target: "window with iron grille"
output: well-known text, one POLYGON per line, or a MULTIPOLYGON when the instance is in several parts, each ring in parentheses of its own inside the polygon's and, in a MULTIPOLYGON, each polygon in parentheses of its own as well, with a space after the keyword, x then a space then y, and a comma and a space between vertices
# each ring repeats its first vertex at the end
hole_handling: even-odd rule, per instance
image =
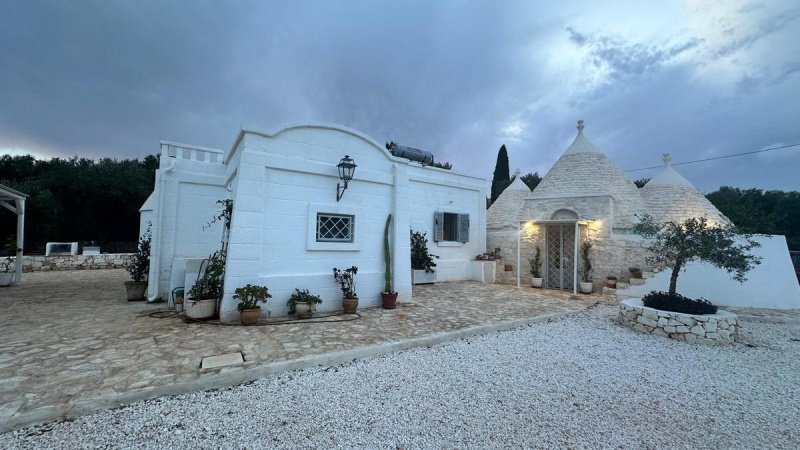
POLYGON ((354 232, 354 215, 347 215, 324 213, 317 213, 317 221, 316 242, 353 242, 354 232))

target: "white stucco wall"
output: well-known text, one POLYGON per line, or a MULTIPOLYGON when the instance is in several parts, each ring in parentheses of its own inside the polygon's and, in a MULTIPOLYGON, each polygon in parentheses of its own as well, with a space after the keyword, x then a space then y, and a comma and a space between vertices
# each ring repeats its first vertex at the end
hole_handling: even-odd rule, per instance
MULTIPOLYGON (((715 304, 723 306, 786 309, 800 309, 800 287, 793 268, 784 236, 777 235, 772 237, 760 236, 754 237, 762 246, 754 250, 753 254, 762 258, 762 262, 746 275, 748 279, 743 285, 732 280, 726 271, 714 267, 706 263, 690 263, 679 276, 677 284, 677 292, 691 298, 703 297, 715 304)), ((652 290, 668 290, 670 274, 667 270, 658 273, 643 286, 632 286, 626 291, 626 295, 642 295, 652 290)))
POLYGON ((383 232, 387 214, 392 213, 394 289, 399 293, 399 301, 411 301, 409 228, 431 230, 434 210, 440 208, 471 214, 470 242, 432 251, 442 256, 441 279, 471 279, 470 258, 485 250, 485 190, 483 181, 441 170, 416 166, 406 160, 392 157, 381 144, 353 130, 328 125, 308 125, 291 127, 273 132, 244 131, 226 158, 228 162, 225 172, 233 192, 234 206, 221 319, 228 321, 238 320, 238 312, 232 296, 235 289, 248 283, 268 286, 273 297, 263 309, 267 315, 281 315, 287 312, 286 301, 295 288, 307 289, 324 299, 319 311, 341 310, 341 292, 332 275, 332 268, 360 267, 355 284, 361 307, 378 306, 384 285, 383 232), (355 216, 355 242, 346 244, 320 244, 315 241, 316 212, 351 214, 355 216), (339 181, 336 165, 346 153, 358 164, 355 175, 341 201, 336 202, 336 185, 339 181))
POLYGON ((183 286, 183 258, 206 258, 220 247, 222 232, 221 224, 207 225, 219 211, 215 201, 226 198, 229 194, 224 186, 224 169, 221 152, 199 147, 185 146, 177 150, 176 157, 169 157, 167 150, 163 147, 160 167, 156 174, 156 188, 153 196, 151 265, 149 274, 148 297, 162 296, 166 298, 175 287, 183 286), (211 154, 215 155, 215 161, 208 161, 211 154))

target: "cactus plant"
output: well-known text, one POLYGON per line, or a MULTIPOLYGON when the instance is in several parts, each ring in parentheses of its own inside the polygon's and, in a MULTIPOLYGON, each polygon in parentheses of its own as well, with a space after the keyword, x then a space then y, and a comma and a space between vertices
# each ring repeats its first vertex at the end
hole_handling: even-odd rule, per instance
POLYGON ((384 248, 385 270, 385 285, 384 290, 381 294, 383 309, 395 309, 398 293, 393 291, 392 278, 392 272, 391 267, 392 265, 390 239, 390 229, 392 214, 388 214, 384 232, 384 248))

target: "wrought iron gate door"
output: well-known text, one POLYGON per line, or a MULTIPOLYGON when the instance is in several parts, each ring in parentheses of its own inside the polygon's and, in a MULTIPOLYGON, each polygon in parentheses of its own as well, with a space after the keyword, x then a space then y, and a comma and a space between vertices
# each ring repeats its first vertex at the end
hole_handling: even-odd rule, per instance
POLYGON ((557 289, 572 290, 574 285, 574 262, 575 254, 574 250, 575 238, 575 224, 551 224, 546 226, 546 240, 547 244, 546 257, 546 288, 557 289))

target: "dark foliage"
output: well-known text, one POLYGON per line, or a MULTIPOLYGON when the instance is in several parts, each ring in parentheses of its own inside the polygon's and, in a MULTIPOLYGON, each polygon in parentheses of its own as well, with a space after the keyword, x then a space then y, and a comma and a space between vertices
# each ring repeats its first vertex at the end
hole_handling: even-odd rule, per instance
POLYGON ((647 182, 650 181, 650 178, 642 178, 634 181, 634 183, 638 189, 644 187, 647 182))
MULTIPOLYGON (((155 171, 158 166, 158 158, 152 154, 141 160, 90 159, 74 157, 69 159, 55 158, 48 160, 37 160, 30 156, 18 156, 2 155, 0 159, 0 183, 11 187, 29 195, 26 205, 25 238, 25 251, 30 254, 43 252, 46 241, 62 241, 97 242, 104 252, 115 251, 108 246, 113 243, 114 249, 123 248, 135 251, 139 230, 139 208, 153 189, 155 171)), ((0 214, 0 236, 15 234, 16 218, 11 214, 0 214)))
POLYGON ((507 151, 505 145, 502 145, 498 152, 497 158, 492 181, 490 203, 493 203, 502 192, 511 182, 509 168, 509 164, 507 151))
POLYGON ((433 262, 434 257, 438 260, 439 256, 431 254, 428 252, 426 233, 416 232, 412 230, 411 233, 411 266, 413 270, 424 270, 428 273, 433 273, 437 263, 433 262))
POLYGON ((542 180, 542 178, 537 172, 533 172, 522 176, 521 179, 528 187, 532 192, 542 180))
POLYGON ((151 245, 151 224, 149 223, 146 231, 142 236, 139 241, 136 252, 130 265, 126 268, 130 275, 133 281, 139 282, 147 279, 150 265, 151 245))
POLYGON ((670 295, 669 293, 661 291, 652 291, 641 298, 644 306, 660 310, 699 315, 706 314, 715 314, 719 308, 705 299, 691 299, 678 294, 670 295))
POLYGON ((735 224, 740 231, 748 233, 773 234, 786 236, 788 247, 792 250, 800 250, 800 191, 766 191, 759 189, 742 189, 724 186, 718 190, 707 195, 709 201, 735 224))
POLYGON ((437 162, 432 162, 431 165, 433 167, 439 168, 447 170, 451 170, 453 165, 449 162, 443 162, 445 163, 437 162))

